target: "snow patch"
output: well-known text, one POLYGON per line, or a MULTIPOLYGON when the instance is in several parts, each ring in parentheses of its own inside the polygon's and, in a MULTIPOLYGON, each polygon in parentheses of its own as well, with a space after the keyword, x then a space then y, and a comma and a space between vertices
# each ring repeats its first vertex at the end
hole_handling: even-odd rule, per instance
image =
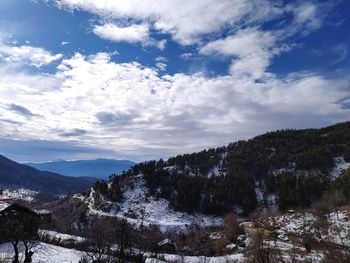
MULTIPOLYGON (((103 216, 113 216, 121 218, 126 218, 131 224, 139 224, 144 214, 144 225, 158 225, 164 231, 172 229, 173 230, 184 230, 193 224, 196 224, 204 227, 209 226, 222 224, 222 218, 204 215, 196 213, 192 214, 176 211, 170 207, 169 203, 166 199, 160 198, 157 199, 149 194, 146 185, 146 183, 142 175, 140 175, 133 178, 133 182, 124 190, 123 197, 123 201, 118 203, 114 202, 104 201, 105 205, 101 208, 97 209, 94 206, 94 192, 92 188, 89 197, 83 200, 87 203, 91 214, 103 216)), ((75 197, 81 199, 83 196, 77 196, 75 197)))
POLYGON ((343 170, 345 170, 349 168, 350 167, 350 163, 346 162, 345 163, 344 157, 336 157, 338 158, 334 158, 335 163, 335 167, 332 169, 331 173, 331 177, 333 180, 340 176, 343 170))
POLYGON ((255 185, 255 189, 256 199, 258 203, 262 203, 264 201, 264 197, 263 190, 260 184, 258 183, 260 182, 256 182, 255 185))

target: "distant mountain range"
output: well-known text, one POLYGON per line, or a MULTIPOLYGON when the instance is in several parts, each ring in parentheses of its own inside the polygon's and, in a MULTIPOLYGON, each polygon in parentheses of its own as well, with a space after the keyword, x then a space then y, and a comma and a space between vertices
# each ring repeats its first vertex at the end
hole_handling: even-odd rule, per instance
POLYGON ((66 176, 79 177, 85 176, 89 177, 93 177, 101 179, 107 179, 110 175, 115 174, 119 174, 123 172, 128 170, 134 163, 132 161, 126 160, 102 159, 97 159, 93 160, 86 160, 68 161, 62 160, 49 162, 39 163, 27 163, 25 164, 35 168, 43 171, 47 171, 61 174, 66 176))
POLYGON ((97 178, 85 177, 70 177, 51 172, 41 171, 27 165, 17 163, 1 155, 0 156, 0 186, 14 189, 21 188, 54 194, 69 194, 79 192, 87 189, 97 181, 97 178))

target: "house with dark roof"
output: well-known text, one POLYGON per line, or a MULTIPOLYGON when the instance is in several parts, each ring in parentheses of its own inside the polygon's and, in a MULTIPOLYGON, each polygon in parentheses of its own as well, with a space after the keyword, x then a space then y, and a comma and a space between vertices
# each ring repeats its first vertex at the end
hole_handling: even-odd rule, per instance
POLYGON ((40 217, 37 213, 30 209, 17 203, 13 203, 4 201, 0 201, 0 243, 9 241, 18 240, 26 240, 31 239, 37 237, 40 221, 40 217))
POLYGON ((171 240, 167 238, 159 242, 158 242, 157 246, 159 250, 160 249, 163 253, 164 252, 172 253, 176 251, 176 243, 171 240))
POLYGON ((34 210, 34 212, 38 214, 41 220, 39 221, 43 224, 47 224, 46 225, 51 223, 52 219, 52 214, 50 210, 46 209, 42 209, 38 210, 34 210))

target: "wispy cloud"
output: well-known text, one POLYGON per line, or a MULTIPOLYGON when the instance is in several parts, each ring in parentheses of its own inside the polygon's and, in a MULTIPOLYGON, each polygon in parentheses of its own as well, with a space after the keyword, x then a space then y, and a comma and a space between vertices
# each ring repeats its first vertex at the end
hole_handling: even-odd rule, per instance
POLYGON ((331 49, 332 51, 332 52, 336 54, 337 58, 331 62, 332 65, 336 65, 344 61, 348 56, 348 48, 347 46, 343 44, 339 44, 331 49))

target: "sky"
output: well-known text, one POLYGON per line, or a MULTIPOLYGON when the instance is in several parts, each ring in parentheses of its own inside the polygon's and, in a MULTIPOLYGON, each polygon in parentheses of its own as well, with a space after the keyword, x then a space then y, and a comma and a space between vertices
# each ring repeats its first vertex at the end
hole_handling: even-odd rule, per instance
POLYGON ((273 130, 291 128, 317 128, 350 120, 350 61, 349 57, 350 33, 350 1, 332 0, 325 1, 309 0, 292 1, 278 0, 105 0, 0 0, 0 154, 20 162, 40 162, 61 159, 69 160, 102 158, 129 159, 135 161, 163 158, 223 145, 273 130))

